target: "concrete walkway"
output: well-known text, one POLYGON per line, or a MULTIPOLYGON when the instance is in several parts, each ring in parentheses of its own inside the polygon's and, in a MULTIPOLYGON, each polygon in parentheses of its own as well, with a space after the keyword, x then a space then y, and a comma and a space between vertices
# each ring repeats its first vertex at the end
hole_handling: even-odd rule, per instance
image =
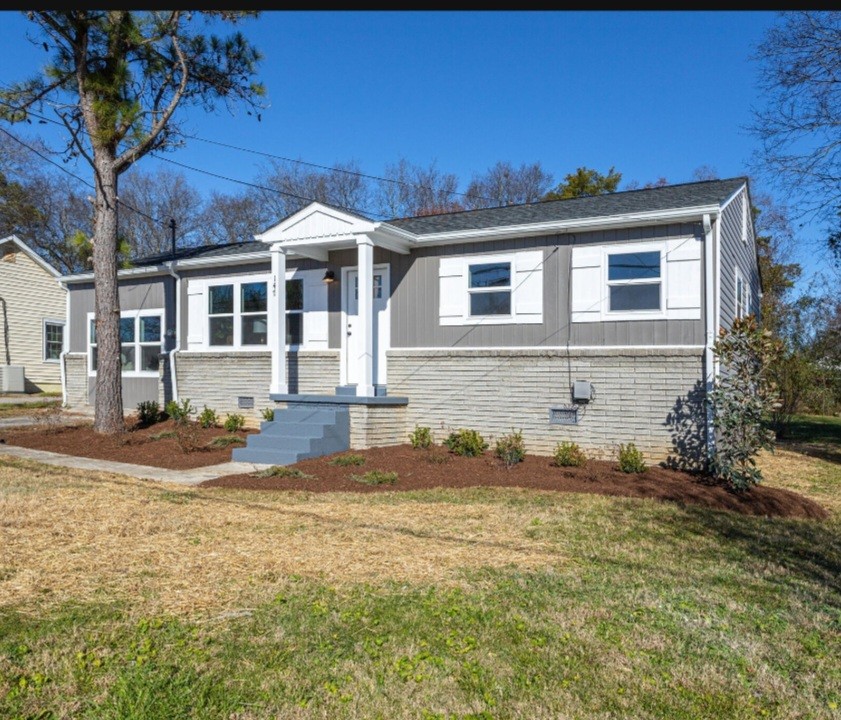
POLYGON ((196 485, 204 481, 231 474, 250 473, 270 466, 267 465, 241 462, 230 462, 186 470, 176 470, 75 456, 3 444, 0 448, 0 455, 6 455, 35 461, 50 465, 71 468, 126 475, 140 479, 151 480, 184 485, 196 485))

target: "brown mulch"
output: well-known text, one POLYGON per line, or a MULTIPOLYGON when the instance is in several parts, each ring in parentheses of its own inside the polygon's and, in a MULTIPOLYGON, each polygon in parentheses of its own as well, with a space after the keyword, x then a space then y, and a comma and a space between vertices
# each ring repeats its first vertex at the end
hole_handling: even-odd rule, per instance
POLYGON ((650 499, 738 512, 746 515, 824 519, 830 514, 814 501, 792 491, 760 485, 745 493, 736 493, 706 477, 658 466, 649 467, 643 474, 628 474, 620 471, 615 462, 590 460, 584 468, 553 466, 551 458, 531 455, 518 465, 508 468, 489 453, 475 458, 456 456, 439 447, 419 451, 407 445, 351 451, 366 458, 361 466, 339 466, 330 464, 331 459, 347 453, 302 461, 289 467, 312 477, 260 477, 257 473, 226 476, 203 482, 201 486, 261 490, 299 490, 311 492, 387 492, 437 488, 510 487, 650 499), (399 473, 395 484, 368 485, 350 478, 374 469, 399 473))
POLYGON ((206 446, 210 441, 219 436, 236 435, 244 440, 251 429, 230 433, 222 428, 201 428, 195 423, 190 426, 193 432, 185 446, 192 448, 185 452, 174 437, 155 438, 152 436, 175 431, 175 424, 171 419, 146 427, 138 427, 134 421, 127 421, 128 428, 125 432, 114 435, 105 435, 94 432, 91 422, 69 425, 23 427, 12 429, 0 429, 0 455, 4 444, 91 458, 171 469, 189 469, 229 462, 233 448, 244 446, 237 444, 221 448, 206 446))

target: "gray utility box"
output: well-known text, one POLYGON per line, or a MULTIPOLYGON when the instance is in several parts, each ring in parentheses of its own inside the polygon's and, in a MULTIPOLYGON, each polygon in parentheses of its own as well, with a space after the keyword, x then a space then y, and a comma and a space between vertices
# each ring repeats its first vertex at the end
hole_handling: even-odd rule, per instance
POLYGON ((573 382, 572 393, 572 398, 575 403, 588 403, 592 398, 592 384, 588 381, 577 380, 573 382))
POLYGON ((0 391, 7 393, 21 393, 25 392, 25 370, 24 366, 14 365, 0 365, 0 391))

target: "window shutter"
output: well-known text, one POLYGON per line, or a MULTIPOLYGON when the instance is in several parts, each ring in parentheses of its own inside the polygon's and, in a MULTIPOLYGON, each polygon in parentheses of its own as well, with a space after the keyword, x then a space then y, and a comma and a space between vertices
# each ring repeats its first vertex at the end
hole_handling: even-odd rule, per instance
POLYGON ((595 247, 573 247, 571 254, 571 288, 572 292, 571 307, 571 322, 595 322, 600 321, 603 299, 608 289, 603 279, 602 266, 603 251, 601 246, 595 247))
POLYGON ((701 250, 702 243, 700 238, 681 238, 667 241, 666 252, 666 310, 669 319, 701 319, 701 285, 702 277, 701 250))
POLYGON ((207 319, 206 283, 200 281, 190 280, 188 284, 187 297, 187 308, 188 312, 187 319, 188 328, 187 337, 187 350, 193 350, 202 349, 204 341, 204 329, 207 319))
POLYGON ((303 272, 304 288, 303 308, 304 312, 303 328, 304 336, 303 341, 305 347, 313 349, 326 349, 328 345, 328 286, 322 281, 323 271, 318 270, 303 272))
POLYGON ((543 272, 544 254, 543 250, 518 252, 514 259, 513 295, 514 303, 514 312, 518 322, 527 324, 534 323, 543 323, 543 272))
POLYGON ((441 325, 462 325, 467 314, 467 295, 466 264, 463 258, 441 258, 439 262, 439 320, 441 325))

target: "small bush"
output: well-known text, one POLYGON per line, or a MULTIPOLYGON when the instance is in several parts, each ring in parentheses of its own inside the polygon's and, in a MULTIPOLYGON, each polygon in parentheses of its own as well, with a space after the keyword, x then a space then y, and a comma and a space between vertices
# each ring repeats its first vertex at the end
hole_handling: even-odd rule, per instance
POLYGON ((199 425, 203 428, 212 428, 218 426, 218 417, 216 412, 213 408, 209 408, 205 405, 201 413, 199 414, 198 419, 199 425))
POLYGON ((149 400, 138 403, 137 408, 137 418, 139 425, 146 427, 156 423, 160 418, 160 406, 158 402, 154 400, 149 400))
POLYGON ((175 436, 178 445, 182 452, 187 453, 191 453, 203 449, 201 442, 200 429, 197 424, 188 420, 182 420, 176 425, 175 436))
POLYGON ((416 426, 413 432, 409 433, 409 441, 414 449, 426 449, 430 447, 433 441, 430 427, 416 426))
POLYGON ((149 436, 149 440, 155 441, 164 439, 177 438, 177 431, 169 430, 167 431, 163 431, 149 436))
POLYGON ((497 440, 494 452, 495 456, 501 460, 508 468, 522 462, 526 454, 524 441, 522 435, 522 431, 512 431, 511 433, 497 440))
POLYGON ((213 439, 207 443, 208 447, 217 448, 223 448, 235 444, 245 444, 246 441, 241 437, 236 435, 227 435, 223 436, 220 436, 213 439))
POLYGON ((263 419, 270 422, 274 420, 275 411, 274 408, 264 408, 261 412, 263 419))
POLYGON ((180 402, 173 400, 168 401, 165 406, 165 413, 177 424, 184 424, 188 423, 191 414, 195 414, 195 409, 191 404, 189 399, 186 398, 180 402))
POLYGON ((423 454, 423 459, 430 464, 444 464, 450 462, 453 457, 448 453, 439 451, 431 447, 427 452, 423 454))
POLYGON ((557 443, 554 453, 554 465, 561 467, 581 467, 586 464, 587 458, 577 443, 570 441, 565 441, 557 443))
POLYGON ((360 475, 351 475, 351 479, 364 484, 373 485, 392 484, 396 483, 398 476, 398 472, 391 472, 376 470, 372 470, 360 475))
POLYGON ((619 467, 622 472, 629 473, 643 473, 646 469, 642 452, 636 448, 635 443, 630 443, 626 445, 620 444, 618 455, 619 467))
POLYGON ((338 456, 328 462, 329 464, 337 466, 360 466, 365 463, 365 459, 363 455, 349 454, 338 456))
POLYGON ((469 429, 462 429, 450 433, 443 444, 452 452, 458 455, 470 457, 479 456, 488 448, 488 444, 484 439, 477 431, 469 429))
POLYGON ((225 430, 232 433, 243 429, 246 420, 242 414, 234 413, 232 414, 228 414, 223 424, 225 430))
POLYGON ((298 469, 284 466, 272 466, 256 473, 258 477, 270 477, 293 478, 297 478, 301 479, 312 478, 313 476, 305 473, 298 469))

